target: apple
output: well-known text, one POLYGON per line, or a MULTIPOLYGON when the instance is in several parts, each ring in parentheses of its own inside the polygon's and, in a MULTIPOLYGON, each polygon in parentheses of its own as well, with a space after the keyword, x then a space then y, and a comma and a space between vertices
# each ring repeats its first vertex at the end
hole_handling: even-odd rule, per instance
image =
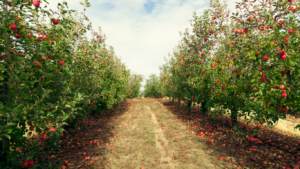
POLYGON ((255 138, 254 137, 250 137, 249 140, 249 141, 253 141, 251 142, 255 141, 255 138))
POLYGON ((267 56, 263 56, 262 59, 264 61, 269 61, 270 59, 271 58, 267 56))
POLYGON ((293 12, 295 12, 295 8, 291 7, 289 10, 293 12))
POLYGON ((43 134, 41 139, 44 140, 48 139, 47 138, 47 135, 45 133, 43 134))
POLYGON ((48 130, 50 131, 53 132, 51 131, 56 131, 54 127, 52 127, 48 130))
POLYGON ((21 36, 18 32, 17 35, 14 36, 15 38, 20 39, 21 37, 21 36))
POLYGON ((278 86, 281 88, 279 89, 283 89, 282 90, 286 87, 283 85, 278 86))
POLYGON ((260 82, 264 82, 264 79, 262 78, 259 79, 260 82))
POLYGON ((287 93, 282 93, 281 96, 282 98, 287 97, 287 93))
POLYGON ((29 160, 28 162, 28 166, 33 166, 34 165, 34 161, 33 160, 29 160))
POLYGON ((28 162, 26 160, 23 164, 23 167, 26 168, 28 167, 28 162))
POLYGON ((288 0, 288 2, 292 2, 294 0, 288 0))
POLYGON ((32 132, 34 130, 34 126, 30 126, 30 128, 29 128, 32 132))
POLYGON ((45 39, 47 36, 48 35, 43 35, 42 38, 44 41, 45 39))
POLYGON ((64 61, 59 61, 59 65, 61 66, 64 65, 64 61))
POLYGON ((262 78, 266 78, 266 75, 264 74, 263 73, 262 78))
POLYGON ((35 7, 39 7, 40 6, 40 2, 38 0, 34 0, 33 3, 33 4, 35 7))
POLYGON ((286 109, 282 109, 281 112, 282 113, 286 113, 286 109))
POLYGON ((58 21, 57 20, 53 20, 53 24, 56 25, 58 24, 58 21))
POLYGON ((15 24, 11 24, 10 26, 12 30, 17 30, 17 25, 15 24))

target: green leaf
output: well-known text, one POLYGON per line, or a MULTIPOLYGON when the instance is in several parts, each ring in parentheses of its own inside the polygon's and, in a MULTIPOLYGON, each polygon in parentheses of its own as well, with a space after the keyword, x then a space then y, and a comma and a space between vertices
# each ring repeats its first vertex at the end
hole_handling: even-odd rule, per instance
POLYGON ((80 2, 81 5, 84 5, 84 2, 80 2))
POLYGON ((9 139, 10 141, 11 138, 12 137, 7 134, 3 134, 2 133, 1 138, 5 137, 9 139))

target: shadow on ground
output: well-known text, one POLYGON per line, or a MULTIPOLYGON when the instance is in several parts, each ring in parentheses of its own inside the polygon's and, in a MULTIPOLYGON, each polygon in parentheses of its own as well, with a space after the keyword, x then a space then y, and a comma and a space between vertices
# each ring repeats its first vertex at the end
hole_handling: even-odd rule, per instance
POLYGON ((89 116, 85 121, 86 131, 80 131, 62 139, 60 145, 62 149, 61 151, 54 155, 57 160, 61 161, 65 164, 60 168, 80 168, 84 169, 91 168, 104 168, 102 162, 106 158, 103 156, 107 150, 108 147, 112 146, 109 140, 114 137, 113 129, 114 131, 114 126, 109 126, 108 123, 112 120, 123 114, 130 108, 130 104, 127 102, 123 102, 120 110, 115 110, 111 111, 107 110, 102 112, 105 118, 101 118, 93 117, 89 116))
MULTIPOLYGON (((222 117, 223 122, 219 122, 218 124, 212 124, 212 122, 208 122, 209 116, 202 113, 199 107, 192 106, 191 111, 195 113, 191 116, 187 116, 185 109, 182 105, 175 104, 170 101, 165 101, 161 98, 159 101, 170 111, 180 119, 186 123, 190 129, 194 129, 195 133, 200 139, 204 139, 209 147, 213 149, 216 155, 222 157, 220 160, 225 160, 238 168, 258 168, 256 169, 274 168, 299 169, 300 161, 300 143, 298 137, 293 137, 286 133, 273 130, 269 128, 261 128, 259 133, 255 135, 249 135, 248 138, 242 139, 234 139, 233 136, 239 136, 239 134, 234 135, 234 133, 231 129, 231 124, 227 121, 230 119, 222 117), (237 157, 229 159, 225 156, 230 157, 237 157)), ((246 126, 248 130, 258 127, 251 125, 247 126, 242 120, 237 123, 241 126, 246 126)))

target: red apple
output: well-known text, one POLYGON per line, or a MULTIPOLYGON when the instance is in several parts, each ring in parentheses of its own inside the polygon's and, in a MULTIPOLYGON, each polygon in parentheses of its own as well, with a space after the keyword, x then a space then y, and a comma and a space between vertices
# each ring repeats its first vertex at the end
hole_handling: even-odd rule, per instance
POLYGON ((21 36, 18 32, 17 35, 14 36, 15 38, 20 39, 21 37, 21 36))
POLYGON ((28 166, 33 166, 34 165, 34 161, 33 160, 29 160, 28 162, 28 166))
POLYGON ((23 167, 26 168, 28 167, 28 162, 26 160, 23 164, 23 167))
POLYGON ((283 93, 282 92, 281 97, 287 97, 287 93, 283 93))
POLYGON ((29 128, 32 132, 34 130, 34 126, 30 126, 30 128, 29 128))
POLYGON ((295 8, 291 7, 289 10, 293 12, 295 12, 295 8))
POLYGON ((283 60, 286 59, 286 55, 283 55, 279 57, 283 60))
POLYGON ((33 3, 33 4, 35 7, 39 7, 40 6, 40 2, 38 0, 34 0, 33 3))
POLYGON ((54 127, 52 127, 48 130, 50 131, 53 132, 51 131, 56 131, 54 127))
POLYGON ((254 137, 250 137, 249 140, 249 141, 253 141, 251 142, 255 141, 255 138, 254 137))
POLYGON ((61 66, 64 65, 64 61, 59 61, 59 65, 61 66))
POLYGON ((279 89, 283 89, 282 90, 286 87, 283 85, 278 86, 281 88, 279 89))
POLYGON ((48 139, 47 138, 47 135, 45 133, 43 134, 41 139, 44 140, 48 139))
POLYGON ((43 35, 42 38, 44 41, 45 39, 47 36, 48 35, 43 35))
POLYGON ((53 20, 53 24, 56 25, 58 24, 58 21, 57 20, 53 20))
POLYGON ((15 24, 11 24, 10 26, 12 30, 17 30, 17 25, 15 24))
POLYGON ((38 7, 40 6, 40 2, 38 0, 34 0, 32 3, 33 6, 38 7))

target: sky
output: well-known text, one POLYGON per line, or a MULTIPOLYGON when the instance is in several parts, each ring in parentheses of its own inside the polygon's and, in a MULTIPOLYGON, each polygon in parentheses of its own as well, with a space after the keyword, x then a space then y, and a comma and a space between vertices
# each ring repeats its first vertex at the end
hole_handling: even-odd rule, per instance
MULTIPOLYGON (((161 66, 166 63, 165 58, 168 58, 168 53, 172 54, 174 49, 182 38, 179 34, 179 31, 184 32, 187 27, 191 33, 192 29, 190 22, 193 18, 193 11, 198 16, 202 15, 205 9, 209 9, 210 4, 208 0, 112 0, 89 0, 91 7, 87 8, 86 14, 92 24, 93 30, 98 31, 98 28, 101 27, 102 33, 106 35, 107 39, 105 43, 109 46, 114 47, 115 53, 122 61, 131 72, 143 75, 144 77, 142 84, 144 86, 147 78, 151 74, 160 74, 159 66, 161 66)), ((83 7, 79 2, 85 0, 65 0, 68 4, 69 9, 73 9, 78 10, 79 13, 83 12, 83 7)), ((63 2, 63 0, 48 0, 49 4, 46 9, 51 9, 57 12, 57 4, 63 2)), ((236 2, 241 2, 241 0, 227 0, 228 7, 232 13, 236 11, 235 8, 236 2)), ((87 37, 91 39, 91 34, 87 32, 87 37)), ((46 3, 41 3, 41 7, 45 7, 46 3)))

